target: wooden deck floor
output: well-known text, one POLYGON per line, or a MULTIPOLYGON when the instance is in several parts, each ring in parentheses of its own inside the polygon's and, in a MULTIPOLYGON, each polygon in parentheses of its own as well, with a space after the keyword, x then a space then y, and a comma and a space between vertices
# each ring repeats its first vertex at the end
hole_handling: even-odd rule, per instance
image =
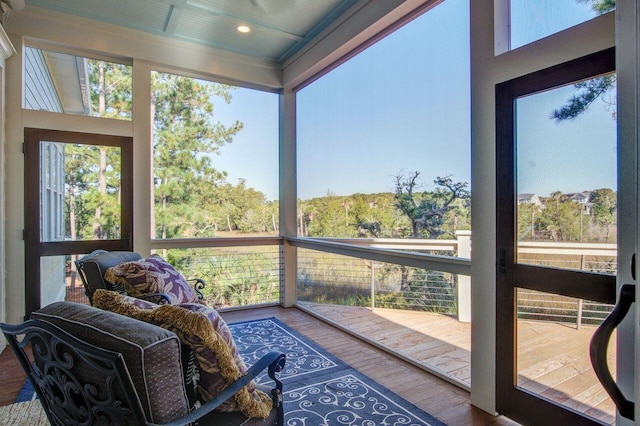
MULTIPOLYGON (((574 326, 549 322, 519 320, 518 325, 518 383, 521 387, 608 423, 615 423, 615 406, 598 381, 590 365, 588 345, 594 330, 594 326, 582 326, 579 330, 574 326)), ((470 386, 471 370, 470 362, 471 344, 471 327, 469 323, 461 323, 452 317, 433 313, 377 308, 373 312, 370 308, 306 303, 299 303, 302 307, 324 318, 338 323, 349 330, 373 340, 378 344, 396 351, 415 362, 437 370, 437 374, 445 374, 470 386)), ((615 353, 609 352, 609 366, 615 366, 615 353)), ((616 345, 612 341, 610 348, 616 345)))

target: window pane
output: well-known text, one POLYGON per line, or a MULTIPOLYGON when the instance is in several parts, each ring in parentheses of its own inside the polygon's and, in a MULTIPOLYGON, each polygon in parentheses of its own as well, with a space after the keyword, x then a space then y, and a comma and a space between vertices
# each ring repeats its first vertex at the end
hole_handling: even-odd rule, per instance
POLYGON ((120 238, 121 210, 120 198, 121 184, 121 149, 116 147, 50 142, 40 142, 40 212, 41 230, 40 241, 47 242, 68 240, 115 239, 120 238))
POLYGON ((615 73, 517 99, 516 103, 517 183, 518 262, 610 274, 615 274, 617 255, 616 233, 617 157, 615 73))
POLYGON ((192 238, 242 236, 278 235, 278 147, 279 140, 278 95, 169 74, 152 72, 154 116, 154 157, 153 161, 154 183, 154 211, 153 238, 192 238))
POLYGON ((586 21, 615 9, 615 0, 510 0, 511 42, 511 49, 515 49, 524 45, 551 35, 586 21))
POLYGON ((132 67, 125 65, 28 47, 25 50, 25 80, 24 105, 26 109, 82 115, 107 118, 131 120, 132 104, 132 67))
POLYGON ((456 231, 470 229, 469 185, 470 177, 470 142, 469 45, 468 0, 448 0, 429 11, 300 91, 297 96, 299 235, 318 237, 411 238, 453 238, 456 231))

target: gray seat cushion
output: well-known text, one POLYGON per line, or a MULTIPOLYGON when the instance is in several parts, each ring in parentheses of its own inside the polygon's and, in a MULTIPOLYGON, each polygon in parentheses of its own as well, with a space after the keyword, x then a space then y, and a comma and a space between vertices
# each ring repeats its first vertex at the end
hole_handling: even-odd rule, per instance
POLYGON ((123 251, 114 251, 96 250, 76 261, 76 265, 85 286, 86 294, 92 302, 94 290, 104 288, 117 291, 121 293, 125 293, 125 289, 113 285, 104 280, 104 275, 107 270, 112 267, 125 262, 137 261, 141 259, 141 255, 137 252, 123 251))
POLYGON ((122 354, 148 420, 155 423, 165 423, 189 413, 189 402, 186 396, 180 350, 180 341, 175 334, 160 327, 110 312, 84 305, 68 302, 55 302, 33 313, 30 318, 47 321, 86 342, 98 347, 122 354))

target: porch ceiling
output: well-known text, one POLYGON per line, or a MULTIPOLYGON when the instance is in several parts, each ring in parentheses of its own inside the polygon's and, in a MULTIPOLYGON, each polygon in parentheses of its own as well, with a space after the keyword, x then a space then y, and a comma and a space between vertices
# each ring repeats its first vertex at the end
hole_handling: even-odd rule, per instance
POLYGON ((146 0, 26 0, 26 4, 133 29, 255 57, 283 63, 303 47, 314 37, 355 4, 356 0, 146 0), (252 31, 242 34, 236 28, 241 25, 247 25, 252 31))

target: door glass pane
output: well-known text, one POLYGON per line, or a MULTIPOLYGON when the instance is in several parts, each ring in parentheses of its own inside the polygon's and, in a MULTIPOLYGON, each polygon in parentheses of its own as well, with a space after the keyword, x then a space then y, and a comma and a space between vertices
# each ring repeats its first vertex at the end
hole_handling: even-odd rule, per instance
POLYGON ((120 232, 121 218, 121 149, 116 147, 50 142, 40 142, 40 214, 41 230, 40 241, 45 242, 62 241, 66 240, 117 239, 121 238, 120 232))
POLYGON ((610 274, 615 274, 617 257, 616 214, 617 190, 615 73, 516 99, 517 205, 518 243, 517 262, 530 264, 610 274))
MULTIPOLYGON (((599 382, 590 364, 589 343, 597 327, 611 310, 612 306, 584 300, 519 288, 517 294, 517 386, 542 397, 553 401, 609 424, 615 423, 615 405, 599 382)), ((615 377, 616 338, 613 334, 607 354, 609 368, 615 377)))

